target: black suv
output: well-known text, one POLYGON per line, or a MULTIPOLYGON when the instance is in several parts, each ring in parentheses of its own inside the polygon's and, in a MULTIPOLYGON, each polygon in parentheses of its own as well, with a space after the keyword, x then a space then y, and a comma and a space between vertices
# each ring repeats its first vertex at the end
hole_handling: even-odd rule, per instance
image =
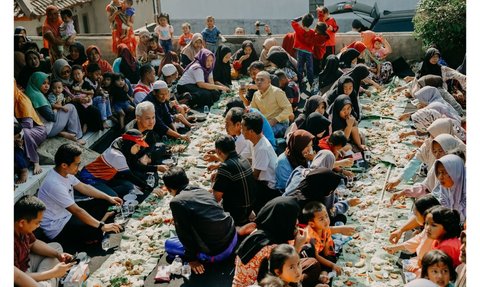
POLYGON ((327 7, 331 15, 337 14, 352 13, 359 17, 370 24, 369 29, 376 32, 406 32, 413 31, 413 24, 412 19, 415 14, 415 9, 394 11, 384 10, 383 12, 379 11, 376 1, 373 7, 356 1, 344 1, 327 7))

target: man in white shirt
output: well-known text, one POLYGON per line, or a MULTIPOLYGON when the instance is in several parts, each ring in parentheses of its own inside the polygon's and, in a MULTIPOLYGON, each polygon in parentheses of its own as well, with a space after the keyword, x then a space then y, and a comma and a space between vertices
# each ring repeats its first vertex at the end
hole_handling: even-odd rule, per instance
POLYGON ((110 205, 120 205, 124 202, 120 198, 110 196, 89 185, 80 182, 74 175, 78 172, 78 168, 81 162, 81 157, 82 150, 78 145, 71 143, 60 146, 55 155, 55 167, 48 173, 39 190, 38 195, 39 199, 45 203, 46 207, 43 218, 40 225, 47 237, 53 241, 61 243, 64 247, 69 246, 77 249, 82 244, 100 241, 104 232, 119 232, 122 227, 114 223, 104 223, 103 221, 108 219, 107 210, 110 205), (74 190, 93 199, 82 201, 77 204, 74 200, 74 190))
POLYGON ((246 140, 242 132, 242 126, 241 124, 244 113, 244 109, 237 107, 230 109, 227 113, 225 117, 225 127, 228 135, 232 136, 235 140, 235 147, 237 154, 247 159, 252 162, 253 145, 251 141, 246 140))
POLYGON ((275 189, 276 182, 275 177, 275 167, 277 159, 277 156, 272 146, 262 133, 263 120, 260 114, 256 113, 248 113, 243 115, 242 126, 242 133, 247 140, 251 141, 254 146, 252 158, 252 166, 254 178, 256 179, 257 185, 257 198, 254 209, 256 213, 270 200, 281 195, 279 191, 275 189))

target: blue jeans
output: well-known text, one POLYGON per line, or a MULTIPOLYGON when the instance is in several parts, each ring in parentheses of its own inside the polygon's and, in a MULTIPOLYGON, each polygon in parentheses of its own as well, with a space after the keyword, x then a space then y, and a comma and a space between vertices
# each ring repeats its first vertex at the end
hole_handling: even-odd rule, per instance
POLYGON ((313 58, 311 53, 305 52, 301 50, 297 50, 297 57, 298 63, 297 67, 298 73, 298 79, 299 83, 301 83, 303 78, 304 65, 306 64, 307 74, 307 78, 310 85, 311 87, 313 83, 314 74, 313 73, 313 58))
POLYGON ((160 40, 160 44, 162 47, 165 53, 169 52, 169 51, 173 50, 173 48, 172 39, 168 39, 170 40, 160 40))
POLYGON ((284 135, 288 127, 288 123, 278 123, 273 126, 272 125, 272 130, 276 138, 280 138, 284 137, 284 135))
POLYGON ((100 112, 102 121, 106 121, 105 120, 112 115, 110 103, 109 99, 103 99, 103 97, 99 96, 97 96, 93 98, 93 105, 98 108, 98 109, 100 112))
POLYGON ((206 42, 206 48, 211 51, 211 52, 215 54, 216 50, 218 46, 217 47, 217 43, 214 43, 206 42))

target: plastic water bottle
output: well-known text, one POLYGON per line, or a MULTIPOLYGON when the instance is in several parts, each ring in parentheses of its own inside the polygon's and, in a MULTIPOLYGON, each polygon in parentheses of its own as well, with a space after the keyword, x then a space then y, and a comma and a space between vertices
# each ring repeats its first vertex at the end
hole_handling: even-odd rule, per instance
POLYGON ((177 255, 176 254, 174 261, 172 263, 171 269, 171 273, 175 275, 181 275, 182 273, 182 265, 183 267, 182 259, 177 255))
POLYGON ((205 105, 204 108, 204 114, 208 115, 210 110, 209 109, 208 105, 205 105))
POLYGON ((191 275, 191 268, 189 264, 187 263, 189 262, 185 262, 183 266, 182 267, 181 274, 184 278, 189 279, 189 278, 191 275))
POLYGON ((106 234, 103 239, 101 245, 103 250, 106 252, 110 249, 110 236, 107 234, 106 234))
POLYGON ((341 221, 337 221, 337 223, 336 221, 334 225, 337 226, 342 226, 345 224, 341 221))
POLYGON ((153 188, 155 184, 155 180, 154 173, 152 172, 148 172, 148 174, 147 181, 146 181, 149 186, 153 188))

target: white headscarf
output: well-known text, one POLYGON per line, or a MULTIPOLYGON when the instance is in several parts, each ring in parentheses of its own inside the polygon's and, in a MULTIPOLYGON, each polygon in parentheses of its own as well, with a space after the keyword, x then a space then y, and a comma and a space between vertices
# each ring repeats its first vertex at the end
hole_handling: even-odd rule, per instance
POLYGON ((466 170, 464 161, 459 156, 450 154, 444 156, 435 162, 434 168, 436 177, 438 177, 436 169, 439 163, 441 163, 452 180, 453 182, 453 186, 449 188, 442 186, 438 180, 432 193, 440 202, 443 206, 457 210, 460 214, 461 222, 464 222, 466 217, 466 170))
POLYGON ((464 129, 455 121, 449 118, 441 118, 436 120, 427 128, 427 131, 432 135, 430 136, 435 137, 441 134, 446 133, 457 137, 463 141, 465 142, 466 140, 466 133, 464 129))
POLYGON ((449 103, 445 101, 441 95, 440 91, 437 88, 429 86, 426 86, 417 91, 414 95, 415 98, 424 103, 428 105, 429 105, 436 102, 444 104, 448 110, 449 117, 451 117, 455 116, 459 118, 459 116, 457 112, 449 103))
POLYGON ((335 161, 335 157, 333 153, 329 150, 320 150, 315 157, 311 163, 310 168, 316 168, 323 167, 331 169, 333 169, 335 161))
POLYGON ((421 109, 420 109, 411 115, 411 119, 416 129, 421 132, 427 132, 427 128, 437 119, 442 117, 442 115, 437 111, 433 109, 425 108, 421 109))
POLYGON ((417 279, 416 279, 406 284, 404 287, 439 287, 438 285, 427 279, 421 278, 417 279))

